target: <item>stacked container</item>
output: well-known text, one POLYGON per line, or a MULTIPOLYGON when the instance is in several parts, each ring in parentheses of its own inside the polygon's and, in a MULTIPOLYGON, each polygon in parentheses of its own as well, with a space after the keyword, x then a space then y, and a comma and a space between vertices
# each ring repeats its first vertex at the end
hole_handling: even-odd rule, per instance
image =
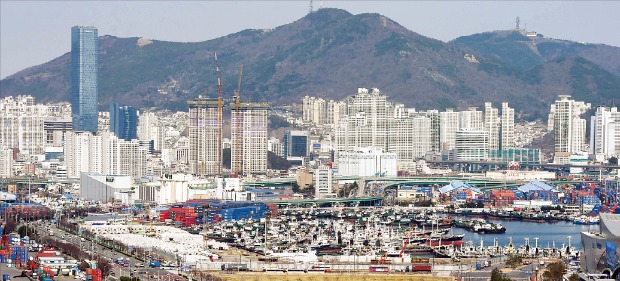
POLYGON ((39 268, 39 280, 42 281, 49 281, 54 279, 54 275, 50 267, 48 266, 43 266, 43 268, 39 268))

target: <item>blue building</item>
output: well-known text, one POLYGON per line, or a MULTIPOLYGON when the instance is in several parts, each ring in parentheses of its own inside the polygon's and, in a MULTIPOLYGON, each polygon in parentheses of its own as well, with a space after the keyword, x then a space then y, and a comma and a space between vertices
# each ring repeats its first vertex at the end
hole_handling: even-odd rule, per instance
POLYGON ((110 132, 112 132, 120 139, 128 140, 137 139, 138 112, 137 109, 131 106, 125 106, 118 103, 111 103, 110 108, 110 132))
POLYGON ((98 128, 98 52, 99 48, 98 43, 98 32, 96 28, 91 26, 74 26, 71 30, 71 85, 72 125, 74 131, 96 132, 98 128))
POLYGON ((284 134, 284 155, 287 157, 307 157, 309 154, 308 144, 309 144, 308 136, 308 132, 304 131, 286 131, 284 134))

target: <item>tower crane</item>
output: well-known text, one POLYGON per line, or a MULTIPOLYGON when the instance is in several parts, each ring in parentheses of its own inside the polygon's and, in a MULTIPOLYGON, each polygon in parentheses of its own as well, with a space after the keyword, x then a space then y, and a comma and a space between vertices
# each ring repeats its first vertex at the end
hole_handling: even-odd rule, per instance
POLYGON ((216 71, 218 84, 217 83, 218 93, 218 117, 217 115, 218 121, 218 142, 217 140, 218 152, 217 156, 218 162, 218 175, 221 175, 222 161, 222 135, 223 119, 222 112, 223 108, 222 89, 223 87, 221 78, 221 74, 219 70, 219 66, 216 52, 214 52, 214 55, 216 67, 216 71))
POLYGON ((235 138, 235 157, 236 169, 235 173, 240 174, 243 172, 242 161, 243 157, 242 156, 242 147, 241 143, 243 139, 241 135, 241 128, 243 125, 243 115, 239 112, 240 102, 240 90, 243 72, 243 65, 241 65, 240 70, 237 88, 234 98, 235 102, 235 108, 236 116, 234 125, 236 134, 235 138))

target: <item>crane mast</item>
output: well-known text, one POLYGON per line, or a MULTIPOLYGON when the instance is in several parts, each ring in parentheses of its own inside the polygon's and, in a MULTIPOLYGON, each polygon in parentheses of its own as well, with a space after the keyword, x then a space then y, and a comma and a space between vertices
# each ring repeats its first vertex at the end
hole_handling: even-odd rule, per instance
POLYGON ((219 66, 216 52, 214 52, 214 55, 216 67, 216 71, 218 84, 217 83, 218 93, 218 117, 217 115, 218 121, 218 137, 217 146, 219 146, 217 160, 218 158, 218 175, 221 175, 222 161, 222 136, 223 118, 222 114, 223 108, 222 87, 223 88, 219 66))

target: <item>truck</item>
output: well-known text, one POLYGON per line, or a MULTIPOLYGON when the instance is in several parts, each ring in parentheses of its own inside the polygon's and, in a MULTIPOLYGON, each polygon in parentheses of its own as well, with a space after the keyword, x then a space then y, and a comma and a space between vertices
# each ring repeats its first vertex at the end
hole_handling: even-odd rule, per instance
POLYGON ((221 265, 221 269, 227 271, 249 271, 248 265, 247 264, 239 263, 230 263, 228 264, 223 264, 221 265))
POLYGON ((161 266, 161 263, 159 261, 155 260, 150 260, 149 263, 149 267, 156 268, 161 266))

